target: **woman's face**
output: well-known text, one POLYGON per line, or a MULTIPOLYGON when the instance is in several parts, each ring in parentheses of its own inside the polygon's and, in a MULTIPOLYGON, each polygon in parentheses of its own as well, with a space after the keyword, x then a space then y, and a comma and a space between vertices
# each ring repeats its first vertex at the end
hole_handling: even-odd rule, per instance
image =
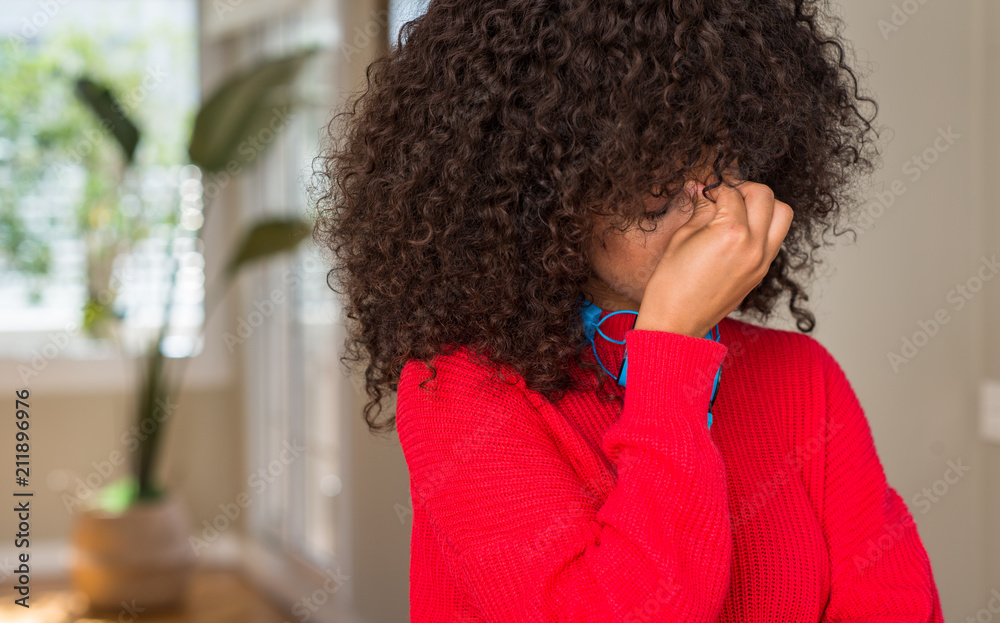
MULTIPOLYGON (((673 235, 693 214, 693 203, 690 197, 682 195, 664 216, 648 221, 644 228, 651 231, 642 231, 637 224, 623 232, 616 228, 608 229, 609 217, 597 216, 588 256, 596 278, 592 277, 587 290, 593 295, 597 306, 607 310, 629 309, 638 311, 646 285, 673 235)), ((662 209, 667 200, 650 195, 645 200, 646 212, 653 214, 662 209)))
MULTIPOLYGON (((689 220, 693 213, 694 201, 688 194, 682 193, 665 215, 647 222, 644 232, 637 223, 624 232, 616 228, 607 229, 610 217, 596 217, 594 231, 588 251, 594 274, 586 288, 593 296, 598 307, 607 310, 629 310, 638 311, 646 285, 675 232, 689 220)), ((645 198, 645 208, 648 213, 655 214, 666 206, 667 198, 650 195, 645 198)), ((724 172, 726 179, 733 179, 737 170, 738 162, 724 172)), ((706 173, 695 176, 697 180, 706 183, 715 179, 713 175, 706 173)))

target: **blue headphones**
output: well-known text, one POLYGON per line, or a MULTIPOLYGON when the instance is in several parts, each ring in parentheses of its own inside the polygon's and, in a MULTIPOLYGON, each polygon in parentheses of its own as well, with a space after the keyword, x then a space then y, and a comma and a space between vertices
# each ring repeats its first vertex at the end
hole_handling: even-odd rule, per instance
MULTIPOLYGON (((615 344, 625 344, 625 340, 613 340, 601 331, 600 326, 604 321, 613 316, 625 313, 637 316, 638 312, 627 310, 613 312, 597 321, 604 311, 592 303, 582 300, 581 314, 585 333, 592 346, 595 358, 601 367, 609 376, 616 377, 617 383, 621 386, 626 386, 627 359, 628 354, 626 350, 620 371, 617 376, 605 367, 598 356, 595 341, 595 335, 599 334, 606 340, 615 344)), ((718 389, 722 366, 721 363, 715 377, 711 399, 708 411, 708 427, 710 428, 713 420, 712 411, 718 389)), ((704 337, 718 342, 721 336, 718 324, 704 337)))

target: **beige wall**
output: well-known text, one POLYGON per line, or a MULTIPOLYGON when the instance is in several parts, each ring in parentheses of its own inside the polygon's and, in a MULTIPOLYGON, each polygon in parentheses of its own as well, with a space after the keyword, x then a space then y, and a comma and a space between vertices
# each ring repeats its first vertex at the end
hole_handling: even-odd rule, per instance
MULTIPOLYGON (((976 17, 982 16, 982 29, 989 34, 985 41, 985 49, 980 88, 985 121, 981 129, 982 135, 980 152, 976 156, 978 196, 982 217, 983 244, 987 253, 1000 252, 1000 205, 995 188, 996 178, 994 173, 1000 166, 1000 155, 994 147, 1000 143, 1000 123, 995 114, 1000 108, 1000 25, 1000 7, 994 2, 983 1, 984 7, 976 17)), ((979 494, 983 496, 986 508, 984 542, 980 544, 986 557, 985 590, 1000 589, 1000 536, 995 529, 1000 523, 1000 444, 990 443, 983 446, 982 470, 985 476, 979 494)), ((1000 285, 994 284, 984 292, 982 311, 972 339, 978 344, 973 353, 983 358, 985 379, 1000 380, 1000 331, 996 330, 993 320, 1000 311, 1000 285)))
MULTIPOLYGON (((71 518, 56 479, 61 474, 68 477, 66 493, 73 495, 80 490, 75 478, 103 483, 109 482, 124 474, 124 466, 118 467, 109 479, 103 476, 116 451, 126 456, 126 446, 120 442, 121 435, 132 422, 127 396, 116 393, 56 394, 38 391, 33 386, 32 413, 33 450, 31 471, 34 493, 31 526, 33 544, 65 540, 70 531, 71 518)), ((233 437, 241 432, 238 410, 231 389, 182 391, 177 410, 167 423, 166 459, 161 470, 166 487, 184 500, 195 522, 216 516, 218 500, 231 499, 238 492, 241 449, 233 437)), ((12 535, 16 524, 12 512, 0 515, 0 534, 12 535)), ((11 487, 4 482, 4 493, 9 499, 11 487)))

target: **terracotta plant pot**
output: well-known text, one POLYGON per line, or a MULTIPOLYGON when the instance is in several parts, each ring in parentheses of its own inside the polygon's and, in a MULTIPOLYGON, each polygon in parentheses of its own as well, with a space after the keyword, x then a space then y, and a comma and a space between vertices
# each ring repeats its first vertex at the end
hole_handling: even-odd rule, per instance
POLYGON ((131 605, 147 609, 175 608, 183 604, 194 562, 194 554, 188 542, 189 531, 187 516, 182 506, 170 496, 160 500, 138 504, 119 515, 90 509, 77 515, 73 529, 70 572, 74 585, 88 597, 92 608, 100 610, 118 610, 131 605))

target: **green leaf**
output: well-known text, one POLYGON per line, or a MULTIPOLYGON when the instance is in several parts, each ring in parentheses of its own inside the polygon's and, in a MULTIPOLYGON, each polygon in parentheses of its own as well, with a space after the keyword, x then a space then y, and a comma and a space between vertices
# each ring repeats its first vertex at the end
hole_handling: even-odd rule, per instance
POLYGON ((293 250, 311 231, 311 224, 301 219, 292 217, 269 219, 258 223, 249 230, 228 264, 226 271, 227 277, 231 278, 247 263, 272 255, 293 250))
POLYGON ((133 476, 125 476, 105 486, 98 491, 96 503, 96 507, 107 512, 116 514, 124 512, 137 500, 138 488, 133 476))
POLYGON ((90 294, 82 309, 83 320, 82 327, 86 334, 95 337, 99 337, 99 333, 102 323, 113 323, 123 321, 124 315, 116 310, 110 305, 102 303, 92 294, 90 294))
POLYGON ((302 66, 319 48, 313 47, 299 53, 266 62, 228 80, 203 104, 196 117, 188 151, 192 162, 207 172, 241 168, 251 163, 273 140, 274 136, 286 123, 293 103, 287 92, 302 66))
POLYGON ((128 163, 132 162, 135 150, 139 140, 140 134, 135 124, 130 120, 109 88, 86 77, 81 77, 76 81, 75 92, 77 96, 97 117, 100 122, 107 127, 121 147, 128 163))

